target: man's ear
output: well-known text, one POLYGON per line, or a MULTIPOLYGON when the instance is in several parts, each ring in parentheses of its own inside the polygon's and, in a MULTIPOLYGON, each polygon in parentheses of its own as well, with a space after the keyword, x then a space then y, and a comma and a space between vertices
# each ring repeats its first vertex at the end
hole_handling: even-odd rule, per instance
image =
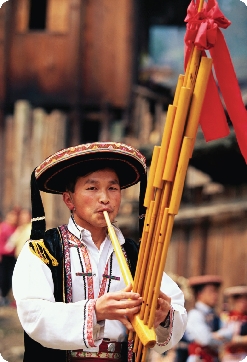
POLYGON ((70 193, 68 192, 64 192, 63 195, 63 200, 66 205, 71 212, 74 208, 74 206, 70 193))

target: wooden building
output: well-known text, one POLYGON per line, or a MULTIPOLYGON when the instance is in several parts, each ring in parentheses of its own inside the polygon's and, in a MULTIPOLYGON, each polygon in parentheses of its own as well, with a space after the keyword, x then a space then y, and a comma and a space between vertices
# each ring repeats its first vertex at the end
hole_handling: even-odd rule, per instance
POLYGON ((90 111, 94 112, 94 121, 107 121, 107 107, 125 109, 129 101, 132 77, 133 59, 133 3, 128 0, 111 1, 53 0, 9 0, 0 10, 1 21, 0 26, 1 39, 0 50, 1 54, 0 75, 0 101, 3 109, 12 109, 15 101, 26 98, 33 106, 40 106, 46 109, 59 108, 68 112, 70 120, 70 143, 77 143, 83 140, 90 140, 99 138, 100 127, 92 121, 92 127, 85 125, 84 130, 80 129, 80 120, 90 118, 90 111), (83 137, 79 134, 84 131, 83 137))
POLYGON ((154 23, 182 24, 189 0, 170 0, 165 2, 158 0, 153 1, 127 0, 9 0, 0 8, 0 108, 2 112, 13 108, 14 103, 21 98, 27 100, 35 107, 42 107, 46 109, 58 108, 67 111, 70 121, 69 143, 73 144, 83 141, 108 138, 109 123, 112 118, 117 119, 123 118, 131 105, 132 89, 138 79, 138 70, 141 55, 148 51, 149 27, 154 23))

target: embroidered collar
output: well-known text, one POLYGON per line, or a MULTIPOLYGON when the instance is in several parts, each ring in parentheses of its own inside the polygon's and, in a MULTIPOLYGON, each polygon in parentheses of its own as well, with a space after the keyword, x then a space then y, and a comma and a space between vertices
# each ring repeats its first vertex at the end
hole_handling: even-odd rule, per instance
MULTIPOLYGON (((86 245, 89 244, 93 243, 92 237, 91 236, 91 232, 86 229, 82 228, 82 227, 75 223, 72 217, 70 217, 68 224, 68 230, 73 234, 86 245)), ((121 245, 125 243, 125 240, 121 231, 115 225, 114 228, 115 231, 120 244, 121 245)), ((109 241, 109 237, 107 234, 107 238, 109 241)))

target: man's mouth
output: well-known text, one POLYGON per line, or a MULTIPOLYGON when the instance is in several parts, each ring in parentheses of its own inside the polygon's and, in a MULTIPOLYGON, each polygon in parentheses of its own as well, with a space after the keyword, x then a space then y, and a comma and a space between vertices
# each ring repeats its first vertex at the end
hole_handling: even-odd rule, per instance
POLYGON ((103 207, 105 208, 101 208, 95 211, 98 213, 103 213, 105 211, 109 213, 113 212, 113 209, 108 207, 103 207))

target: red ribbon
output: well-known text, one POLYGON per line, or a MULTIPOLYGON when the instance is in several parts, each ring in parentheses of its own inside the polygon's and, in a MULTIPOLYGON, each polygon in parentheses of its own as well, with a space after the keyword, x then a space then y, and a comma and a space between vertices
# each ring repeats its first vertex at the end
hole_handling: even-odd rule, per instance
POLYGON ((187 15, 185 19, 187 23, 187 28, 185 36, 185 67, 187 65, 190 53, 194 45, 203 52, 205 56, 205 50, 209 50, 211 56, 213 60, 213 65, 215 72, 215 76, 218 82, 218 88, 213 75, 211 73, 208 85, 202 110, 200 118, 200 124, 206 141, 208 141, 227 136, 229 134, 229 130, 223 106, 219 94, 219 89, 223 97, 227 111, 233 125, 240 150, 247 164, 247 113, 242 98, 238 82, 226 42, 220 28, 226 29, 231 23, 223 14, 220 9, 216 0, 209 0, 205 2, 202 10, 197 12, 199 1, 192 0, 187 10, 187 15))

